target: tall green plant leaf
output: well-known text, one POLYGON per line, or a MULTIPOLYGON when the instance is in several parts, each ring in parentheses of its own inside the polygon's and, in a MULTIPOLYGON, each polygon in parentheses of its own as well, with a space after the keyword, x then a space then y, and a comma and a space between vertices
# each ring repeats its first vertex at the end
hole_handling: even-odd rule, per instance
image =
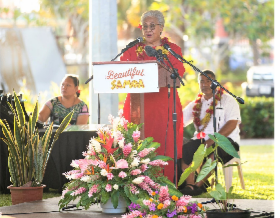
POLYGON ((216 167, 217 163, 216 161, 212 161, 212 159, 210 158, 208 158, 204 165, 203 165, 201 170, 197 177, 196 182, 198 182, 205 178, 212 170, 216 167))
POLYGON ((206 149, 204 149, 204 144, 201 144, 197 150, 194 154, 193 159, 191 166, 186 169, 182 174, 178 183, 179 186, 183 183, 190 174, 198 169, 203 161, 204 157, 206 153, 206 149))
POLYGON ((14 98, 15 106, 18 117, 19 123, 20 121, 20 126, 25 126, 25 118, 23 110, 19 100, 16 94, 16 92, 14 92, 14 98))
POLYGON ((161 155, 157 155, 159 156, 155 156, 154 158, 151 158, 151 161, 156 160, 168 161, 173 160, 171 157, 161 155))
POLYGON ((218 183, 219 184, 216 184, 215 190, 210 192, 209 194, 216 200, 226 200, 227 198, 226 199, 226 194, 225 190, 222 186, 222 185, 218 183))
POLYGON ((115 189, 111 195, 111 200, 115 209, 116 209, 118 205, 119 195, 119 191, 116 190, 115 189))
POLYGON ((217 133, 213 133, 215 134, 215 138, 214 136, 209 134, 208 136, 216 143, 227 153, 234 157, 239 158, 240 158, 237 152, 231 143, 228 139, 228 138, 216 132, 217 133))

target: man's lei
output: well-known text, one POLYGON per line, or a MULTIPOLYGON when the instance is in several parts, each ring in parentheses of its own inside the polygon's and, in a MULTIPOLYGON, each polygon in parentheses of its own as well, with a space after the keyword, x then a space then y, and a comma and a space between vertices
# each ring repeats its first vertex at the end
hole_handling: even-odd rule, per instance
MULTIPOLYGON (((194 115, 193 122, 196 127, 198 132, 203 132, 209 123, 212 115, 213 113, 213 101, 211 102, 210 107, 206 110, 206 114, 204 118, 200 120, 201 109, 202 107, 202 103, 201 99, 203 95, 201 92, 197 97, 195 101, 195 104, 193 108, 193 117, 194 115), (202 126, 202 128, 201 129, 198 127, 202 126)), ((217 104, 217 102, 221 100, 221 96, 223 95, 223 90, 219 88, 218 88, 216 93, 215 96, 215 107, 217 104)))

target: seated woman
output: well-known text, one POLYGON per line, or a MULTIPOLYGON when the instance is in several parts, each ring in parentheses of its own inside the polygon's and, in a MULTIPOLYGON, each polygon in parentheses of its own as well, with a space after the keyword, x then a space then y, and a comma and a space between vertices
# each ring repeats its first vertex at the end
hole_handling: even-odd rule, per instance
POLYGON ((63 79, 61 85, 61 96, 56 97, 46 102, 39 113, 38 122, 46 122, 50 116, 50 122, 54 122, 54 124, 59 125, 67 114, 71 112, 74 108, 74 113, 70 122, 71 125, 80 125, 87 124, 89 118, 89 114, 87 105, 83 101, 79 99, 80 93, 78 88, 79 84, 79 80, 77 76, 68 74, 63 79))

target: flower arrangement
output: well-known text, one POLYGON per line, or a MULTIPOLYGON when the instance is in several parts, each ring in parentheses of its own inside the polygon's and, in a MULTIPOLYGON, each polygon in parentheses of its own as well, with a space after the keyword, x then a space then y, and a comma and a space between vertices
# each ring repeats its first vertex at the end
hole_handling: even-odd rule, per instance
POLYGON ((136 202, 140 198, 149 199, 155 191, 159 191, 161 184, 168 185, 170 193, 174 195, 181 196, 182 194, 176 189, 175 185, 162 175, 161 170, 163 166, 168 164, 167 160, 173 160, 165 156, 157 156, 154 150, 160 146, 158 142, 153 142, 153 138, 149 137, 143 140, 140 139, 140 131, 141 125, 130 123, 122 116, 122 111, 119 111, 119 117, 114 118, 111 114, 108 121, 112 124, 112 128, 106 127, 102 127, 97 131, 98 137, 91 139, 87 151, 83 153, 84 159, 77 160, 73 160, 71 165, 75 169, 63 174, 71 181, 67 183, 62 194, 62 198, 59 202, 60 208, 65 207, 71 201, 81 197, 77 206, 82 206, 88 209, 91 204, 99 201, 104 204, 111 198, 114 207, 118 207, 118 201, 119 197, 123 197, 128 205, 132 202, 136 202))
POLYGON ((167 186, 161 186, 159 192, 153 192, 153 197, 148 200, 138 199, 137 204, 133 203, 129 206, 130 213, 123 215, 122 214, 122 218, 136 218, 140 217, 145 218, 160 218, 167 217, 172 218, 170 217, 185 218, 203 218, 205 209, 201 203, 193 202, 191 201, 192 197, 190 196, 184 196, 178 197, 174 195, 172 196, 169 195, 168 188, 167 186))

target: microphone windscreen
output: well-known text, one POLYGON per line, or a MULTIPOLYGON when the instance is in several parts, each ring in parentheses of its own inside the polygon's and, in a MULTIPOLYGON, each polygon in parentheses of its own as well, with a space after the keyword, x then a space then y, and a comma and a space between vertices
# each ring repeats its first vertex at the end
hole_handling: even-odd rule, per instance
POLYGON ((168 44, 164 44, 163 47, 167 50, 170 48, 168 44))
POLYGON ((156 50, 150 46, 145 46, 145 50, 148 56, 153 57, 157 56, 156 55, 156 50))

